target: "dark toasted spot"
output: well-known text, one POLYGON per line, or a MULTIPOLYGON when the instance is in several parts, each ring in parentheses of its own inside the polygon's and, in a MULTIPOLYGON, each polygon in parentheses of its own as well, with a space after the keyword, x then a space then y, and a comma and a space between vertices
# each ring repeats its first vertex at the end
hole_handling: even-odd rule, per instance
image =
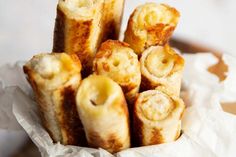
POLYGON ((161 129, 159 129, 153 128, 152 132, 152 136, 150 141, 150 145, 159 144, 164 143, 163 137, 162 137, 161 133, 161 129))
POLYGON ((75 98, 75 91, 72 87, 68 87, 62 92, 64 93, 61 93, 64 97, 63 103, 61 107, 62 113, 63 111, 62 118, 61 127, 65 128, 67 134, 68 140, 68 144, 70 144, 82 146, 87 146, 86 138, 85 137, 85 133, 80 119, 77 112, 75 98))

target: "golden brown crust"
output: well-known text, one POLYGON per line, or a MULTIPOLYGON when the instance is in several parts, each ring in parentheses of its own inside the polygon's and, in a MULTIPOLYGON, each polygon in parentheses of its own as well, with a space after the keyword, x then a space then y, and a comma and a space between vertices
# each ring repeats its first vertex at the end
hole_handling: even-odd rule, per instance
POLYGON ((102 41, 106 41, 108 39, 118 39, 119 37, 120 29, 122 18, 124 7, 124 1, 126 0, 105 0, 104 4, 103 13, 103 36, 102 34, 103 38, 102 41))
POLYGON ((164 4, 147 3, 135 9, 129 19, 127 29, 126 29, 124 41, 130 44, 131 48, 133 48, 135 52, 139 55, 147 48, 151 46, 158 45, 165 45, 168 41, 171 36, 177 25, 178 19, 180 15, 178 11, 176 9, 164 4), (152 17, 153 12, 155 15, 160 18, 158 19, 152 19, 152 24, 145 24, 146 20, 155 17, 152 17), (152 10, 160 10, 160 12, 158 12, 154 13, 155 12, 149 9, 152 8, 156 8, 152 10), (171 19, 166 19, 166 21, 163 19, 168 18, 170 18, 171 15, 171 19), (143 16, 141 20, 139 16, 143 16), (165 14, 169 14, 167 15, 165 17, 165 14), (144 28, 141 27, 142 24, 144 28), (141 25, 139 24, 142 23, 141 25))
POLYGON ((76 8, 76 7, 73 9, 66 5, 69 0, 66 2, 60 0, 57 9, 57 16, 55 24, 54 33, 54 39, 53 52, 65 52, 70 54, 73 53, 77 54, 81 61, 83 66, 83 70, 82 73, 83 77, 87 77, 92 71, 92 61, 94 57, 98 47, 100 46, 101 41, 104 41, 109 38, 114 39, 118 39, 123 11, 124 0, 113 0, 97 1, 92 6, 88 7, 86 11, 80 8, 76 8), (87 13, 91 14, 91 16, 83 17, 87 13), (81 9, 76 11, 74 9, 81 9))
POLYGON ((182 100, 175 96, 171 96, 161 91, 155 90, 150 90, 139 94, 138 98, 134 104, 133 115, 133 130, 134 137, 133 141, 134 146, 141 146, 159 144, 174 141, 179 137, 181 129, 181 117, 184 111, 185 107, 182 100), (160 105, 163 105, 160 110, 158 109, 160 105), (151 111, 155 109, 157 110, 155 112, 151 111), (159 117, 157 115, 161 116, 165 114, 165 116, 159 117), (149 113, 145 113, 149 109, 149 113), (150 112, 153 112, 152 115, 150 112))
POLYGON ((26 75, 26 77, 32 88, 36 99, 37 104, 39 105, 40 117, 42 121, 42 123, 45 129, 46 129, 50 136, 53 140, 55 143, 58 139, 57 138, 49 128, 50 128, 50 124, 49 124, 47 119, 44 115, 45 112, 47 112, 47 108, 46 104, 47 104, 43 98, 42 100, 43 95, 38 87, 37 83, 36 82, 36 81, 33 76, 34 76, 33 72, 30 68, 25 65, 23 66, 23 70, 26 75))
POLYGON ((151 137, 150 141, 150 145, 152 145, 164 143, 164 141, 161 133, 161 129, 153 128, 152 133, 153 136, 151 137))
POLYGON ((183 70, 184 66, 184 59, 178 54, 167 44, 163 46, 153 46, 145 50, 142 55, 140 59, 141 69, 141 91, 149 90, 157 88, 157 87, 166 88, 166 92, 167 90, 169 94, 179 95, 180 91, 182 75, 183 70), (167 74, 163 75, 164 76, 161 75, 165 69, 169 69, 167 74), (158 68, 158 64, 160 64, 162 68, 164 67, 164 69, 159 69, 158 68), (155 60, 155 66, 154 65, 150 71, 151 66, 154 62, 153 60, 155 60), (151 54, 154 59, 150 61, 150 59, 151 54), (169 66, 171 64, 173 64, 171 68, 171 70, 169 66), (155 59, 153 56, 159 56, 155 59))
MULTIPOLYGON (((82 72, 84 76, 89 75, 92 71, 92 61, 102 38, 101 29, 102 13, 97 10, 102 10, 103 5, 102 2, 96 2, 97 11, 95 8, 88 8, 89 13, 92 14, 90 17, 83 17, 82 13, 85 14, 84 10, 79 10, 76 12, 75 10, 71 9, 67 6, 66 2, 59 1, 57 8, 57 16, 55 24, 54 33, 53 52, 65 52, 69 54, 77 54, 83 66, 83 70, 82 72)), ((81 8, 76 8, 79 9, 81 8)))
MULTIPOLYGON (((81 64, 79 58, 74 54, 70 55, 62 54, 55 54, 42 54, 34 56, 27 64, 23 66, 24 73, 27 75, 27 78, 33 89, 39 108, 42 121, 45 128, 48 131, 54 142, 60 142, 63 144, 86 146, 86 142, 84 130, 77 113, 75 101, 75 94, 80 83, 80 76, 81 64), (38 79, 45 79, 43 77, 39 78, 39 75, 34 66, 39 63, 35 62, 39 59, 48 56, 54 56, 58 57, 61 64, 61 68, 67 71, 71 75, 68 81, 58 86, 54 89, 50 89, 49 85, 46 83, 46 85, 42 84, 42 82, 46 82, 38 79), (70 82, 70 78, 72 78, 73 76, 75 80, 70 82), (57 128, 57 130, 53 129, 57 128)), ((46 66, 46 64, 43 65, 46 66)))
POLYGON ((112 153, 118 152, 129 147, 130 147, 130 142, 129 119, 129 115, 126 101, 121 88, 119 85, 109 78, 104 76, 98 75, 92 75, 87 78, 83 80, 81 84, 77 93, 76 101, 77 105, 77 109, 81 120, 85 129, 86 135, 87 140, 89 145, 96 148, 102 148, 112 153))
POLYGON ((97 53, 94 60, 93 69, 95 74, 100 75, 104 75, 109 77, 115 81, 121 86, 124 93, 130 105, 131 104, 132 104, 134 99, 135 99, 136 94, 138 93, 141 80, 140 66, 136 55, 127 43, 115 40, 107 40, 106 42, 102 43, 102 44, 97 53))

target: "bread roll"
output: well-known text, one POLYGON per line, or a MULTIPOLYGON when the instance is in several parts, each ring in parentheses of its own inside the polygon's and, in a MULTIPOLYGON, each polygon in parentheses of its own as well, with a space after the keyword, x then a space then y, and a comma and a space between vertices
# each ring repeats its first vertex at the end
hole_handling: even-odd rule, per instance
POLYGON ((138 93, 141 80, 140 65, 138 61, 138 57, 137 56, 130 47, 126 43, 118 41, 112 40, 108 40, 102 44, 95 58, 93 67, 95 74, 108 76, 116 82, 121 86, 126 97, 129 102, 132 102, 137 94, 138 93))
POLYGON ((104 2, 104 0, 59 0, 57 8, 57 16, 54 31, 54 39, 53 52, 65 52, 69 54, 77 54, 77 55, 81 61, 85 73, 90 73, 91 71, 93 58, 102 39, 101 32, 102 34, 102 13, 104 2))
POLYGON ((165 45, 171 36, 177 25, 180 14, 179 13, 176 9, 164 4, 148 3, 145 4, 138 7, 137 7, 130 17, 129 19, 127 28, 125 33, 125 37, 124 41, 130 44, 131 48, 133 48, 135 52, 139 55, 147 48, 150 46, 157 45, 165 45))
POLYGON ((89 146, 97 148, 100 147, 112 153, 118 152, 119 151, 130 147, 129 121, 129 118, 127 106, 123 93, 119 85, 109 78, 104 76, 95 75, 91 75, 82 81, 76 96, 77 109, 83 125, 85 130, 86 136, 89 146))
POLYGON ((144 90, 154 89, 159 86, 164 86, 169 93, 174 95, 179 96, 180 93, 182 74, 184 66, 184 59, 179 55, 170 47, 167 45, 163 46, 153 46, 145 50, 142 55, 140 59, 141 69, 142 80, 141 85, 141 89, 144 90))
POLYGON ((81 79, 80 70, 81 72, 81 65, 79 60, 76 55, 68 55, 64 53, 53 53, 51 54, 40 54, 35 56, 29 61, 25 64, 23 68, 28 80, 32 87, 40 110, 43 123, 45 127, 54 141, 55 142, 60 142, 65 145, 70 144, 83 146, 86 145, 86 141, 84 131, 78 115, 77 113, 75 100, 76 92, 80 83, 81 79))
POLYGON ((108 39, 118 39, 119 37, 120 30, 122 18, 123 13, 124 5, 125 0, 104 0, 105 5, 104 3, 103 16, 103 30, 102 28, 103 34, 103 41, 105 41, 108 39))
POLYGON ((159 144, 173 141, 177 139, 180 135, 181 129, 181 118, 185 107, 183 101, 179 98, 175 96, 171 96, 161 91, 155 90, 149 90, 139 94, 134 107, 134 129, 135 139, 138 145, 144 146, 149 145, 159 144))

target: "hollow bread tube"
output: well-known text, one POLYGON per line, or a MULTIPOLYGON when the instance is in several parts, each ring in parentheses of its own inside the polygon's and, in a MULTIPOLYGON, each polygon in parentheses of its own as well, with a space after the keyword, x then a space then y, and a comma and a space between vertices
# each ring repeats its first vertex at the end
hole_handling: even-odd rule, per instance
POLYGON ((164 86, 164 88, 171 94, 175 94, 173 95, 179 96, 180 92, 182 75, 184 67, 184 59, 178 54, 170 47, 170 46, 167 45, 163 46, 153 46, 145 50, 142 55, 140 59, 141 69, 141 74, 142 78, 141 87, 142 91, 147 90, 154 89, 158 87, 164 86))
POLYGON ((103 75, 109 77, 116 82, 121 86, 126 98, 129 103, 133 103, 138 93, 141 81, 141 77, 140 66, 137 55, 134 52, 126 43, 114 40, 109 40, 105 42, 104 42, 99 49, 98 53, 96 55, 93 66, 94 73, 98 75, 103 75))
POLYGON ((159 45, 163 45, 167 43, 172 34, 176 27, 177 26, 180 14, 179 13, 176 9, 165 4, 147 3, 145 4, 140 6, 136 8, 130 17, 128 23, 127 29, 126 29, 124 41, 128 43, 135 52, 140 56, 145 49, 151 46, 159 45))
POLYGON ((76 92, 81 81, 81 65, 80 61, 76 55, 69 55, 65 53, 54 53, 48 54, 44 53, 44 54, 35 55, 32 59, 25 64, 23 68, 28 80, 32 87, 36 100, 38 104, 42 120, 44 126, 47 130, 52 138, 54 142, 60 142, 66 145, 76 145, 85 146, 87 142, 86 141, 85 134, 83 129, 82 124, 77 113, 75 100, 76 92))
POLYGON ((152 145, 170 142, 174 141, 180 136, 181 130, 181 118, 184 111, 185 106, 183 102, 180 98, 173 95, 169 95, 159 90, 149 90, 144 92, 140 93, 135 103, 134 110, 134 125, 133 123, 135 137, 135 141, 137 145, 142 146, 152 145))
POLYGON ((80 86, 76 98, 77 108, 81 120, 85 130, 87 140, 90 147, 98 148, 102 148, 112 153, 114 153, 130 147, 129 116, 126 101, 123 94, 122 90, 118 84, 109 78, 104 76, 98 75, 91 75, 83 80, 80 86))

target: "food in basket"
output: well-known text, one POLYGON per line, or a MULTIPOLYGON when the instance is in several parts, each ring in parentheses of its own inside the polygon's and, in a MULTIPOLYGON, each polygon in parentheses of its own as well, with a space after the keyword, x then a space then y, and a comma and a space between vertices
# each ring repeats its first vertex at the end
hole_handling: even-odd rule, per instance
POLYGON ((125 33, 125 37, 124 41, 130 44, 131 48, 133 48, 135 52, 139 55, 147 48, 154 45, 162 45, 166 44, 171 36, 177 25, 180 14, 179 13, 176 9, 169 6, 165 4, 147 3, 138 7, 137 7, 130 17, 129 19, 127 28, 125 33))
POLYGON ((123 13, 123 0, 63 0, 59 0, 57 8, 57 16, 55 26, 54 35, 54 39, 53 52, 65 52, 71 54, 77 54, 82 64, 85 75, 91 72, 92 65, 92 61, 100 44, 102 40, 105 40, 109 37, 114 37, 114 39, 118 38, 119 28, 120 30, 121 16, 123 13))
POLYGON ((133 123, 135 142, 140 146, 159 144, 174 141, 180 136, 181 128, 181 119, 185 106, 182 100, 176 96, 165 93, 160 90, 149 90, 139 94, 134 106, 133 117, 134 115, 133 121, 134 125, 133 123))
POLYGON ((104 42, 99 49, 94 60, 94 64, 93 69, 95 74, 100 75, 104 75, 109 77, 119 84, 122 88, 127 100, 129 103, 133 103, 136 96, 139 90, 141 79, 140 66, 137 55, 134 52, 129 46, 129 45, 123 42, 113 40, 109 40, 105 42, 104 42))
POLYGON ((55 142, 60 142, 65 145, 72 145, 87 146, 95 148, 101 147, 112 153, 115 153, 131 147, 131 137, 133 146, 143 146, 164 143, 174 141, 180 136, 181 128, 181 119, 185 106, 179 96, 180 91, 182 74, 184 66, 184 59, 171 48, 167 43, 175 28, 178 22, 179 17, 179 13, 176 9, 164 4, 147 3, 137 8, 130 17, 124 40, 129 43, 122 42, 117 40, 107 40, 107 38, 118 38, 122 16, 124 0, 59 0, 57 8, 57 16, 55 26, 53 51, 60 53, 40 54, 35 56, 25 64, 24 71, 33 89, 40 110, 43 123, 45 127, 55 142), (83 79, 81 82, 81 70, 83 70, 83 79))
POLYGON ((85 146, 86 145, 86 141, 83 128, 76 110, 76 105, 75 98, 77 90, 81 81, 81 77, 80 73, 81 69, 81 63, 76 55, 70 55, 63 53, 52 53, 50 54, 42 54, 36 55, 29 61, 25 64, 23 68, 28 80, 32 87, 35 95, 36 100, 39 106, 39 110, 41 111, 41 118, 45 127, 55 142, 60 142, 63 144, 69 144, 85 146))
POLYGON ((129 115, 126 101, 124 95, 120 86, 115 82, 111 79, 105 76, 97 75, 91 75, 84 79, 81 84, 79 88, 77 93, 76 100, 78 112, 85 130, 86 136, 89 146, 97 148, 101 147, 102 148, 107 150, 112 153, 118 152, 119 151, 130 147, 130 142, 129 119, 129 115))
POLYGON ((144 51, 140 59, 141 69, 142 80, 141 85, 141 89, 144 90, 154 89, 159 86, 164 86, 169 93, 179 96, 180 93, 182 74, 184 66, 184 59, 178 54, 170 47, 171 46, 166 45, 164 46, 152 46, 144 51))

